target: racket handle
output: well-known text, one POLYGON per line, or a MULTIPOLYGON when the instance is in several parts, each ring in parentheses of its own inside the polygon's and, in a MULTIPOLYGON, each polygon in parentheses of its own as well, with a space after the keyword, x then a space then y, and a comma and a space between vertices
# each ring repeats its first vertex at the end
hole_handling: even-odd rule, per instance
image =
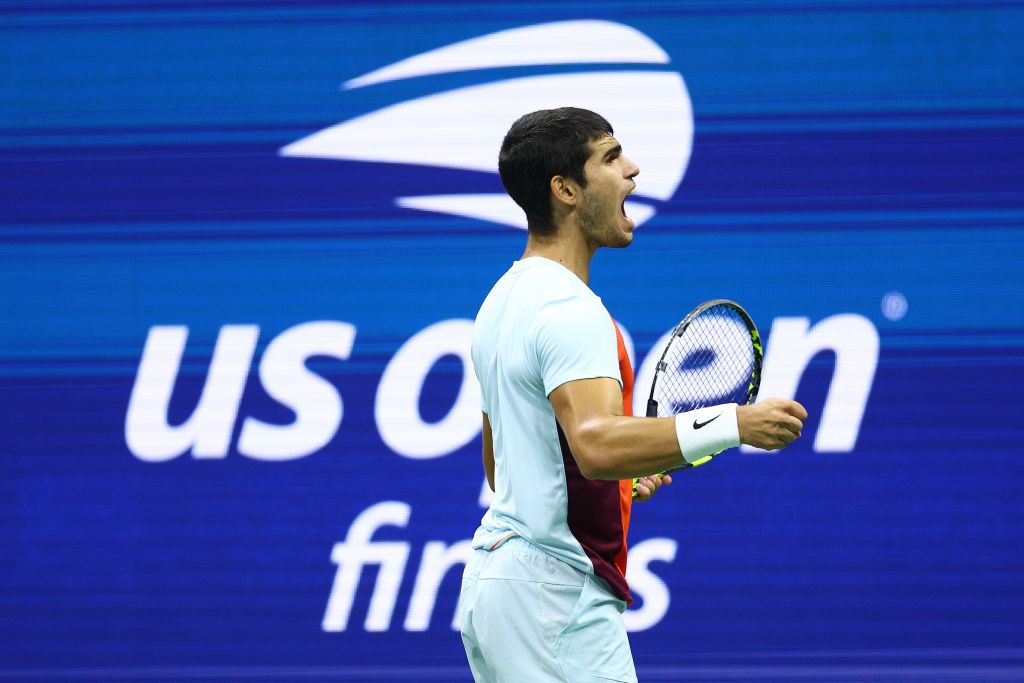
MULTIPOLYGON (((658 402, 652 398, 648 402, 646 412, 646 417, 658 417, 658 402)), ((634 478, 632 484, 632 497, 637 498, 637 484, 640 478, 634 478)))
POLYGON ((648 403, 647 407, 646 416, 649 417, 658 417, 658 403, 655 399, 651 398, 648 403))
MULTIPOLYGON (((637 498, 638 496, 637 486, 640 478, 633 478, 632 483, 632 498, 637 498)), ((665 472, 657 475, 659 478, 663 478, 669 472, 665 472)))

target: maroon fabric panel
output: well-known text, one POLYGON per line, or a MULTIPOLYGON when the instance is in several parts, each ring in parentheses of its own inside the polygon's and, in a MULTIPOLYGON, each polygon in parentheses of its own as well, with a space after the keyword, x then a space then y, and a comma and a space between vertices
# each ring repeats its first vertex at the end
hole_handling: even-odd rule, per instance
POLYGON ((614 563, 622 547, 624 535, 620 507, 619 481, 587 480, 581 473, 559 424, 557 428, 566 477, 568 505, 567 522, 571 532, 581 545, 594 566, 596 575, 606 580, 616 596, 628 602, 632 602, 627 582, 614 563))

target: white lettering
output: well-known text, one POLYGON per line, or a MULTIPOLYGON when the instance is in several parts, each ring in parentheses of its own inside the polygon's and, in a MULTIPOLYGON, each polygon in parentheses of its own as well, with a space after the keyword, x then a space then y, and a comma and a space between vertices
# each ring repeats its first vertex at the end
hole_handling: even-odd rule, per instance
POLYGON ((632 591, 643 600, 640 608, 627 610, 623 615, 623 620, 628 631, 633 632, 645 630, 657 625, 666 614, 670 604, 670 591, 663 581, 648 568, 649 563, 656 560, 670 562, 676 558, 677 542, 669 538, 651 538, 628 548, 627 580, 632 591))
MULTIPOLYGON (((808 318, 777 318, 773 322, 763 363, 760 397, 794 398, 800 381, 812 357, 821 351, 835 351, 836 363, 813 448, 818 452, 849 452, 854 448, 876 370, 879 351, 879 338, 877 330, 869 320, 857 314, 838 314, 822 320, 812 328, 808 318)), ((643 361, 636 376, 633 406, 635 415, 645 415, 654 376, 663 351, 671 336, 671 331, 659 338, 643 361)), ((744 452, 759 452, 755 447, 742 446, 744 452)))
POLYGON ((375 403, 375 414, 378 430, 384 443, 399 455, 414 459, 428 459, 446 455, 460 448, 476 437, 481 428, 480 405, 480 390, 473 368, 470 352, 473 324, 470 320, 453 319, 439 322, 420 331, 402 346, 386 367, 379 385, 375 403), (419 399, 425 379, 432 366, 444 355, 457 355, 463 363, 463 375, 458 397, 447 415, 435 424, 425 422, 419 412, 419 399))
MULTIPOLYGON (((369 632, 380 632, 389 630, 410 551, 410 543, 395 541, 371 541, 374 531, 385 525, 404 527, 408 524, 411 508, 407 503, 384 501, 371 506, 358 515, 352 523, 343 542, 335 543, 330 558, 337 568, 322 623, 324 632, 342 632, 347 629, 363 567, 376 563, 380 566, 363 629, 369 632)), ((652 538, 630 547, 627 577, 633 591, 642 601, 642 606, 623 614, 628 631, 638 631, 652 628, 664 618, 670 603, 670 593, 664 582, 649 568, 652 561, 672 562, 676 557, 677 542, 669 538, 652 538)), ((424 546, 403 627, 408 632, 428 631, 442 583, 451 570, 468 562, 473 552, 471 540, 467 539, 449 545, 441 541, 428 541, 424 546)), ((453 630, 460 629, 457 604, 450 623, 453 630)))
MULTIPOLYGON (((760 397, 795 398, 800 379, 813 356, 822 351, 834 351, 836 357, 834 374, 828 390, 814 445, 816 452, 848 452, 853 450, 875 374, 879 352, 879 337, 874 325, 861 315, 841 314, 824 319, 812 328, 808 318, 777 318, 773 323, 765 357, 760 397)), ((755 448, 743 446, 743 451, 756 452, 755 448)))
POLYGON ((191 448, 196 458, 221 458, 226 455, 260 328, 253 325, 228 325, 221 328, 216 342, 207 378, 196 408, 183 424, 173 427, 168 424, 167 411, 182 359, 189 331, 187 326, 153 326, 149 331, 135 383, 130 396, 125 425, 125 437, 128 448, 137 458, 149 462, 160 462, 172 459, 191 448))
POLYGON ((319 450, 333 438, 342 420, 343 406, 340 395, 332 384, 306 368, 305 362, 310 356, 321 355, 346 360, 350 356, 356 334, 356 326, 341 322, 324 321, 304 323, 290 328, 275 338, 264 352, 259 369, 260 382, 271 397, 294 411, 297 417, 290 425, 274 425, 249 417, 244 421, 238 444, 239 453, 256 459, 276 461, 300 458, 319 450))
MULTIPOLYGON (((425 546, 404 626, 405 631, 425 631, 429 626, 430 618, 433 612, 437 593, 445 576, 453 566, 466 564, 473 552, 471 540, 464 540, 450 546, 438 541, 428 542, 425 546)), ((454 630, 459 630, 458 605, 451 624, 454 630)))
POLYGON ((370 542, 373 532, 385 525, 405 527, 410 515, 410 505, 394 501, 384 501, 367 508, 351 523, 345 542, 334 544, 330 559, 338 566, 322 624, 325 632, 340 632, 346 630, 362 568, 367 564, 379 564, 380 568, 365 623, 365 630, 373 632, 386 631, 389 627, 402 577, 409 553, 409 544, 402 542, 370 542))
MULTIPOLYGON (((227 454, 259 333, 257 325, 225 325, 219 332, 203 389, 190 417, 180 425, 170 426, 167 412, 180 370, 190 328, 183 326, 153 326, 149 331, 128 406, 124 438, 133 455, 147 462, 168 461, 191 449, 195 458, 223 458, 227 454)), ((401 456, 416 459, 437 458, 458 450, 480 434, 479 390, 470 355, 472 321, 454 318, 431 325, 408 340, 386 366, 377 390, 374 412, 379 434, 386 445, 401 456), (446 354, 461 359, 462 375, 458 396, 446 415, 434 424, 424 421, 419 411, 420 396, 431 368, 446 354)), ((877 366, 879 350, 878 332, 870 321, 857 314, 836 314, 811 327, 808 318, 778 318, 773 322, 764 360, 760 397, 794 398, 801 379, 811 359, 821 351, 833 351, 837 358, 813 446, 817 452, 849 452, 854 448, 877 366)), ((307 369, 304 362, 316 354, 346 360, 352 355, 356 326, 336 321, 314 321, 289 328, 270 343, 259 366, 259 379, 270 396, 296 413, 295 421, 286 425, 269 424, 250 416, 241 425, 238 449, 241 454, 264 461, 281 461, 304 457, 321 449, 336 435, 345 409, 340 394, 331 383, 307 369)), ((671 333, 664 334, 640 363, 634 390, 634 414, 644 415, 658 361, 671 333)), ((628 347, 632 345, 627 330, 622 331, 628 347)), ((490 497, 483 491, 481 502, 490 497)))

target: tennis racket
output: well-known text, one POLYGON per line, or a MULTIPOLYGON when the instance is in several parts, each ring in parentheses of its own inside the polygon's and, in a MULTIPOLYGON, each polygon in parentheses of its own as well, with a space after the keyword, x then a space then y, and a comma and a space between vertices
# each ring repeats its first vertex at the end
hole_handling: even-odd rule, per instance
MULTIPOLYGON (((670 417, 680 413, 704 407, 727 403, 742 405, 753 403, 756 399, 760 384, 763 353, 760 335, 752 319, 740 305, 727 299, 714 299, 698 305, 674 329, 657 365, 646 412, 647 417, 670 417)), ((714 458, 716 453, 667 471, 663 474, 702 465, 714 458)))

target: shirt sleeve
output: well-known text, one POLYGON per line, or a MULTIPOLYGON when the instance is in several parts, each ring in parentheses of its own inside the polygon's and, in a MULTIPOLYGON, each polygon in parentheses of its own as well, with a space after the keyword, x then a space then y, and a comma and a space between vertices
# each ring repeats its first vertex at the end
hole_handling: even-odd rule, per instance
POLYGON ((547 306, 538 318, 535 337, 537 354, 545 395, 550 395, 556 388, 569 381, 601 377, 609 377, 622 384, 618 361, 616 335, 613 321, 599 299, 577 297, 547 306))

